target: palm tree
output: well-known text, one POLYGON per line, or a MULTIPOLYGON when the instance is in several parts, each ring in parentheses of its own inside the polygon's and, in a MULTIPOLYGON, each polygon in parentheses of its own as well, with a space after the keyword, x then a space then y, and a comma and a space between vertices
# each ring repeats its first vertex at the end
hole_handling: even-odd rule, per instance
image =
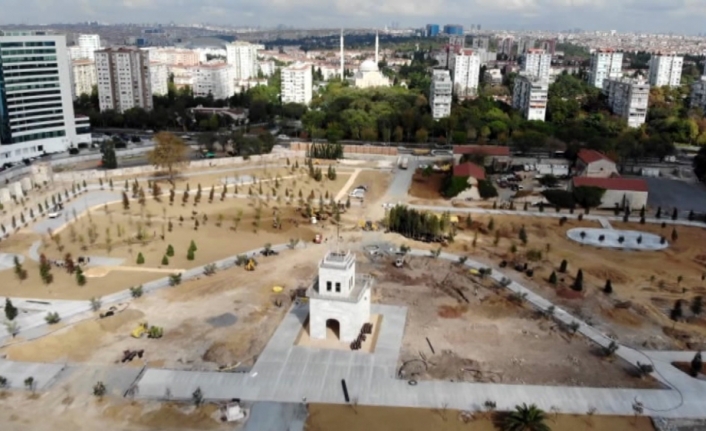
POLYGON ((528 405, 524 403, 521 405, 517 405, 514 411, 508 414, 505 419, 502 427, 503 431, 550 431, 550 427, 545 423, 546 415, 544 411, 540 409, 534 404, 528 405))

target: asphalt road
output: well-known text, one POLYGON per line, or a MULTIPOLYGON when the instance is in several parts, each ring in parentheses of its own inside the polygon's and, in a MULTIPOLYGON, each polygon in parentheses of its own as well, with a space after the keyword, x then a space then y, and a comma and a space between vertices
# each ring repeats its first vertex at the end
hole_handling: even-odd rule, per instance
POLYGON ((706 186, 700 183, 692 183, 684 181, 664 178, 645 178, 649 186, 648 205, 653 208, 661 206, 663 210, 676 207, 682 213, 686 214, 692 210, 698 213, 706 213, 706 186))
POLYGON ((64 208, 60 217, 53 219, 46 218, 34 224, 32 228, 34 232, 41 234, 45 234, 48 229, 55 230, 66 223, 65 218, 71 218, 74 210, 79 214, 92 207, 111 201, 119 200, 122 197, 120 193, 105 191, 92 190, 89 192, 85 193, 76 199, 64 205, 64 208))

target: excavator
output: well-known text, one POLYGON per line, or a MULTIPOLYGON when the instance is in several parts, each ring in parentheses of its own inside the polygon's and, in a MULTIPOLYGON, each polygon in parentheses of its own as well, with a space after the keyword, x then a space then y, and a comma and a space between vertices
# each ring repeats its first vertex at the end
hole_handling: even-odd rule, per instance
POLYGON ((251 258, 248 261, 245 265, 244 267, 246 271, 254 271, 257 264, 256 264, 255 260, 251 258))
POLYGON ((134 338, 140 338, 148 331, 149 327, 147 322, 142 322, 135 328, 134 328, 130 335, 134 338))

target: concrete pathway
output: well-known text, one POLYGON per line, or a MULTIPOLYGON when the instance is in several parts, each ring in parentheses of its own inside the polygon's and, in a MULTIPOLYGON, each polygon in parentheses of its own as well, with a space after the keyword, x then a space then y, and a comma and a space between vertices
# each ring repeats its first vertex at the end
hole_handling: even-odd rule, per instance
POLYGON ((614 229, 609 221, 609 220, 604 217, 599 217, 598 221, 604 229, 614 229))
POLYGON ((345 184, 337 194, 334 200, 336 202, 340 202, 346 195, 348 191, 353 185, 358 176, 361 171, 361 168, 356 168, 350 176, 345 184))

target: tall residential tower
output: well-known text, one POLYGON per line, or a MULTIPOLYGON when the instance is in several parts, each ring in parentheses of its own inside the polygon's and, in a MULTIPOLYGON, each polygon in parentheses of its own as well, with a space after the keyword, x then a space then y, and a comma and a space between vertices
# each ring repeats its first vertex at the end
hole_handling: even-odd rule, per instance
POLYGON ((683 57, 672 54, 667 55, 663 55, 652 55, 650 59, 648 81, 651 86, 661 87, 662 86, 676 87, 680 86, 683 61, 683 57))
POLYGON ((109 48, 95 52, 98 83, 99 106, 101 111, 112 110, 119 112, 138 107, 148 111, 152 110, 153 106, 151 83, 149 53, 134 47, 127 47, 123 48, 109 48))
POLYGON ((602 89, 603 87, 603 81, 606 79, 620 79, 622 76, 622 69, 623 53, 608 49, 601 49, 594 52, 591 57, 590 68, 588 76, 589 84, 597 88, 602 89))

